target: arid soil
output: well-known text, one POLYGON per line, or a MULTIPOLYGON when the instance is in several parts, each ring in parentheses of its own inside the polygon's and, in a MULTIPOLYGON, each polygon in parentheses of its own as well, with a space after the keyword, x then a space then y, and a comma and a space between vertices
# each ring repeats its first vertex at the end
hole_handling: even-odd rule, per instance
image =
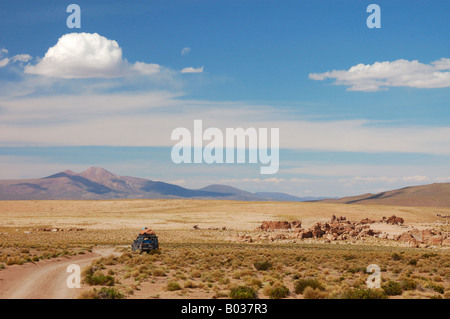
POLYGON ((112 247, 106 248, 97 248, 94 252, 76 256, 60 258, 21 265, 13 265, 7 270, 0 272, 0 299, 72 299, 77 297, 80 291, 76 288, 68 288, 66 283, 69 273, 67 273, 67 267, 73 263, 81 267, 89 265, 92 261, 101 257, 117 254, 112 247))
POLYGON ((313 278, 321 281, 323 290, 307 293, 318 298, 345 298, 352 289, 363 289, 368 275, 364 270, 370 263, 379 263, 383 270, 385 283, 415 281, 414 289, 404 288, 403 293, 389 298, 429 298, 450 296, 450 256, 447 243, 449 229, 448 218, 450 208, 377 206, 312 203, 247 202, 190 200, 116 200, 108 201, 0 201, 0 298, 92 298, 109 296, 117 292, 124 298, 228 298, 234 288, 244 286, 252 287, 260 298, 273 298, 272 292, 283 286, 290 292, 281 298, 307 298, 295 289, 299 280, 313 278), (143 226, 152 228, 159 235, 161 252, 153 255, 131 253, 129 246, 143 226), (66 289, 67 265, 77 263, 84 268, 82 289, 66 289), (254 266, 261 262, 271 266, 266 270, 254 266), (393 216, 402 219, 401 223, 387 222, 393 216))

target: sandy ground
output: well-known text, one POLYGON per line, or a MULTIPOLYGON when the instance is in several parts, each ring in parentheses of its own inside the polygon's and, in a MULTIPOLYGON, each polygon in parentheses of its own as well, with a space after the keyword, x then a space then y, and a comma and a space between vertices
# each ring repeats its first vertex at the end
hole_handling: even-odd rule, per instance
POLYGON ((78 296, 80 289, 74 288, 68 288, 66 282, 70 273, 67 272, 67 267, 72 264, 79 265, 81 269, 89 264, 94 260, 102 256, 117 255, 114 251, 114 248, 96 248, 93 252, 73 257, 61 258, 42 261, 35 263, 28 263, 24 265, 14 265, 0 272, 0 299, 72 299, 78 296))
MULTIPOLYGON (((9 266, 0 271, 0 299, 67 299, 76 298, 83 289, 67 289, 66 281, 69 275, 66 268, 71 264, 78 264, 82 269, 101 256, 117 255, 111 247, 131 243, 140 228, 144 226, 150 227, 156 231, 162 243, 231 242, 236 241, 237 235, 259 233, 255 230, 264 220, 301 220, 303 228, 308 228, 315 223, 329 221, 332 215, 344 216, 349 220, 357 221, 366 218, 376 220, 394 215, 404 218, 405 226, 394 226, 378 223, 371 225, 373 229, 393 235, 397 235, 412 228, 448 227, 448 221, 436 215, 450 215, 450 208, 377 206, 313 203, 212 201, 200 200, 110 200, 108 201, 0 201, 0 242, 6 246, 31 247, 37 244, 52 247, 56 247, 63 244, 72 247, 81 247, 101 245, 107 245, 111 248, 95 248, 92 253, 70 257, 62 257, 31 263, 9 266), (45 232, 36 230, 42 227, 51 228, 83 228, 83 231, 45 232), (198 226, 200 230, 193 230, 194 225, 198 226)), ((143 283, 142 290, 136 291, 132 298, 157 298, 152 296, 159 293, 159 298, 185 298, 183 294, 164 292, 166 282, 157 277, 154 282, 143 283)), ((195 291, 190 293, 190 297, 212 297, 195 291)))
POLYGON ((44 225, 63 228, 80 227, 88 229, 140 229, 143 225, 150 226, 156 230, 190 229, 195 224, 201 228, 216 227, 225 227, 238 230, 252 230, 265 220, 293 220, 300 219, 306 227, 318 221, 328 221, 332 215, 345 216, 351 220, 359 220, 366 217, 377 220, 394 215, 404 218, 406 223, 410 224, 419 223, 432 223, 439 220, 437 214, 450 215, 449 208, 377 206, 295 202, 250 202, 228 201, 198 200, 108 200, 106 201, 0 201, 0 225, 4 227, 38 227, 44 225))

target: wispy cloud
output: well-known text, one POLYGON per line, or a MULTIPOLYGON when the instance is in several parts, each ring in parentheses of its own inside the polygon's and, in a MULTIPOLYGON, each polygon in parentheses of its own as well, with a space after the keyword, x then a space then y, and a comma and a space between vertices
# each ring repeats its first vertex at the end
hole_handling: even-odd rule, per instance
POLYGON ((433 88, 441 88, 450 87, 450 58, 443 58, 428 64, 421 63, 416 60, 412 61, 401 59, 395 61, 377 62, 371 65, 360 64, 353 66, 348 70, 335 70, 322 73, 312 73, 308 76, 314 80, 334 79, 336 85, 341 85, 348 86, 350 91, 364 91, 368 92, 373 91, 385 90, 391 87, 433 88))
POLYGON ((185 56, 190 53, 191 49, 190 47, 184 47, 181 51, 181 55, 184 56, 185 56))
POLYGON ((8 52, 8 50, 4 48, 0 49, 0 68, 4 67, 9 64, 9 62, 17 63, 15 62, 24 63, 29 62, 32 58, 30 55, 26 54, 20 54, 16 55, 11 58, 9 58, 5 56, 8 52))
POLYGON ((417 182, 421 183, 428 182, 439 181, 450 174, 450 170, 447 165, 434 165, 434 166, 411 164, 356 164, 352 163, 346 164, 331 162, 327 163, 299 161, 295 164, 291 163, 291 168, 280 168, 282 174, 310 176, 319 176, 323 178, 337 178, 341 181, 351 181, 355 183, 366 183, 383 182, 387 183, 402 182, 417 182))
POLYGON ((9 62, 10 61, 9 58, 2 58, 4 59, 0 59, 0 68, 5 67, 9 62))
POLYGON ((8 53, 8 50, 7 50, 3 48, 1 49, 0 50, 0 68, 1 68, 7 65, 9 62, 10 61, 9 58, 3 56, 8 53))
POLYGON ((25 63, 30 61, 33 58, 28 54, 18 54, 20 55, 15 55, 12 59, 13 62, 21 62, 25 63))
POLYGON ((192 67, 188 67, 184 68, 179 72, 184 73, 202 73, 204 69, 204 66, 203 66, 196 68, 192 67))
POLYGON ((174 128, 181 127, 192 129, 194 119, 203 119, 204 128, 215 127, 224 130, 228 127, 280 128, 280 147, 288 149, 350 152, 379 153, 388 152, 450 155, 450 126, 409 126, 395 127, 365 120, 354 120, 314 121, 290 114, 281 119, 277 107, 262 105, 257 106, 239 102, 192 101, 182 96, 165 92, 127 92, 129 93, 63 95, 20 98, 0 98, 2 113, 0 120, 0 145, 79 145, 142 146, 173 146, 170 136, 174 128))

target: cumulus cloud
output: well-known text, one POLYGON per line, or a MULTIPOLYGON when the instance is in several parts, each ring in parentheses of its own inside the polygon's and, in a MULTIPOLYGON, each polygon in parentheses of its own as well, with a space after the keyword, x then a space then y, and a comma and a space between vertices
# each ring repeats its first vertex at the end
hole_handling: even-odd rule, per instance
POLYGON ((391 87, 433 88, 441 88, 450 87, 450 58, 443 58, 428 64, 421 63, 416 60, 412 61, 401 59, 394 61, 376 62, 371 65, 360 64, 353 66, 348 70, 335 70, 322 73, 312 73, 308 75, 310 79, 317 80, 334 79, 336 85, 342 85, 349 86, 348 90, 353 91, 364 91, 368 92, 373 91, 385 90, 391 87))
POLYGON ((204 67, 202 66, 198 68, 188 67, 184 68, 179 72, 184 73, 202 73, 204 69, 204 67))
POLYGON ((181 55, 184 56, 190 53, 191 49, 192 48, 186 47, 184 47, 181 51, 181 55))
POLYGON ((132 74, 151 74, 160 72, 160 66, 156 64, 149 64, 142 62, 137 62, 133 64, 128 63, 122 56, 122 50, 116 41, 108 39, 96 33, 92 34, 88 33, 70 33, 62 36, 58 41, 56 45, 48 49, 44 57, 35 65, 29 65, 25 67, 25 73, 32 74, 36 74, 50 77, 70 79, 75 78, 114 78, 126 76, 132 74))

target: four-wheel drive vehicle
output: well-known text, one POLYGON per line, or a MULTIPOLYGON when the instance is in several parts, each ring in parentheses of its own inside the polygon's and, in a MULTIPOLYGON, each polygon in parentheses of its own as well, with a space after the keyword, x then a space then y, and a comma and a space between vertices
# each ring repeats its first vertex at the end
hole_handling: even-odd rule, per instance
POLYGON ((140 234, 136 239, 131 246, 133 252, 138 250, 141 252, 145 251, 146 252, 150 252, 150 251, 159 249, 158 237, 154 234, 140 234))

